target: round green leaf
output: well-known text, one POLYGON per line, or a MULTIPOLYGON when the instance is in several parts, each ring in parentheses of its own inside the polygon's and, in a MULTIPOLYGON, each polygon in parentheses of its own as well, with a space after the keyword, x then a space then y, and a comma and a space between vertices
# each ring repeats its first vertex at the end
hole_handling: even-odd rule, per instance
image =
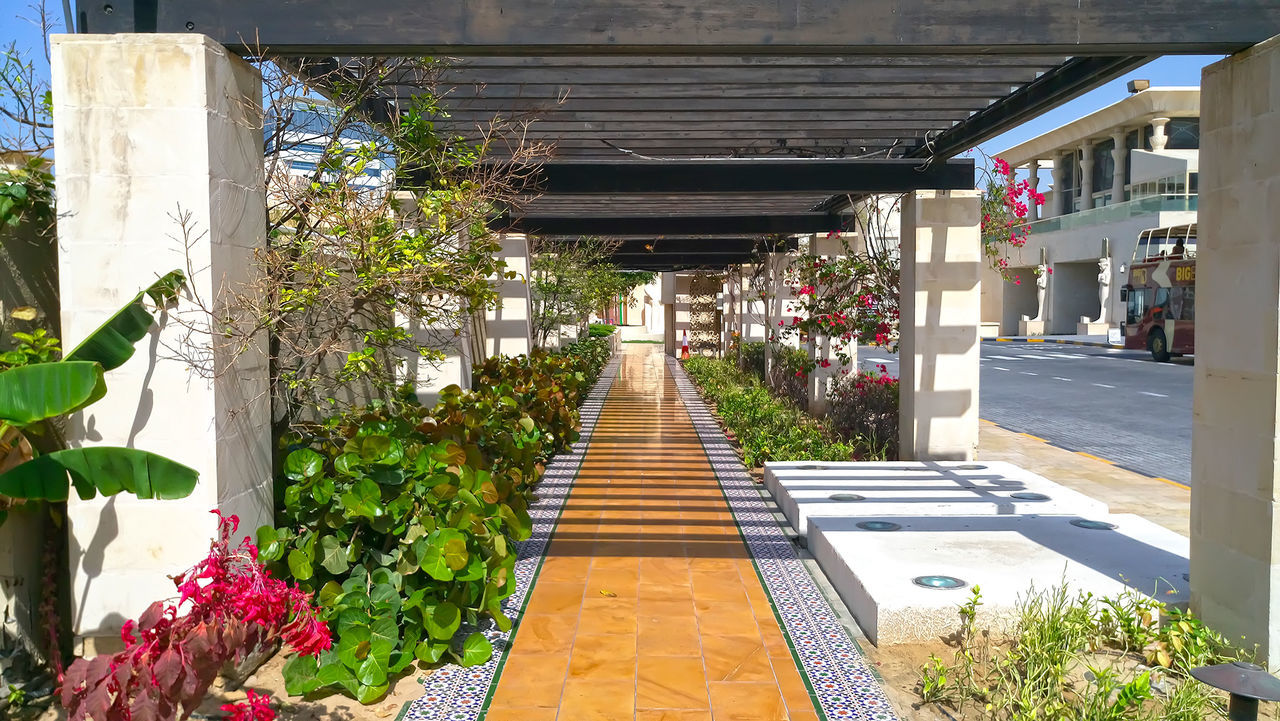
POLYGON ((320 474, 323 469, 324 459, 319 453, 308 448, 292 451, 287 457, 284 466, 285 475, 293 480, 304 480, 320 474))
POLYGON ((445 641, 451 639, 461 625, 461 613, 459 608, 451 602, 444 602, 437 605, 433 611, 425 618, 425 629, 432 639, 445 641))
POLYGON ((288 564, 291 572, 295 580, 302 581, 308 580, 312 577, 314 572, 311 559, 297 548, 291 550, 288 556, 288 564))
POLYGON ((467 636, 462 646, 462 651, 459 659, 462 666, 467 667, 479 665, 488 661, 492 655, 492 645, 483 634, 476 632, 467 636))

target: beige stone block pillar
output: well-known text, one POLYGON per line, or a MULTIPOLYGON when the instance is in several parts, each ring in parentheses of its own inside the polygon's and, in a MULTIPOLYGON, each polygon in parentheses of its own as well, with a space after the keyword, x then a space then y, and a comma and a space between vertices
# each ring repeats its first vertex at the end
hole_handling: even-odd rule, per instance
POLYGON ((529 254, 527 238, 520 234, 509 234, 502 237, 499 255, 506 263, 506 272, 516 272, 517 277, 512 279, 501 278, 496 280, 499 299, 496 307, 485 312, 486 337, 485 351, 488 356, 502 355, 516 356, 528 353, 532 349, 531 304, 529 282, 529 254))
POLYGON ((979 332, 981 301, 980 278, 984 260, 980 237, 980 194, 976 191, 918 191, 905 196, 902 213, 900 362, 901 374, 900 441, 902 458, 918 460, 973 460, 978 441, 979 332))
POLYGON ((663 272, 660 277, 661 291, 661 302, 663 309, 664 352, 678 357, 679 352, 678 337, 676 330, 676 272, 663 272))
POLYGON ((74 632, 80 637, 114 633, 126 618, 136 618, 151 602, 174 595, 171 576, 204 557, 217 524, 212 509, 240 516, 242 536, 273 519, 267 363, 261 353, 243 356, 229 369, 218 345, 206 334, 186 334, 173 317, 202 318, 193 312, 192 294, 209 304, 217 301, 223 288, 251 278, 254 252, 266 243, 261 78, 254 68, 201 34, 55 35, 52 40, 52 77, 58 181, 58 234, 64 347, 73 347, 147 284, 176 267, 189 271, 188 289, 177 310, 166 314, 127 364, 107 374, 108 394, 71 421, 67 438, 72 446, 124 445, 161 453, 200 471, 200 481, 189 498, 171 501, 139 500, 128 495, 69 503, 70 557, 74 632), (184 250, 177 213, 189 214, 188 247, 184 250), (194 370, 204 365, 221 370, 215 381, 194 370))
POLYGON ((1204 68, 1202 86, 1200 205, 1197 280, 1197 351, 1194 380, 1191 521, 1192 606, 1206 622, 1231 640, 1259 644, 1272 669, 1280 665, 1280 514, 1277 509, 1280 481, 1277 453, 1280 368, 1277 328, 1280 321, 1280 36, 1204 68))

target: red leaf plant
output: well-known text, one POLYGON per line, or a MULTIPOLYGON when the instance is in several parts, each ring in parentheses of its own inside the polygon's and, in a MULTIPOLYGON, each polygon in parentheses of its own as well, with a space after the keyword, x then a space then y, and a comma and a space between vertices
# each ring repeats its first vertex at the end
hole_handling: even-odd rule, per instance
MULTIPOLYGON (((307 592, 273 577, 258 560, 258 549, 246 538, 234 549, 229 540, 238 528, 238 517, 219 515, 219 532, 206 559, 174 579, 180 599, 154 602, 136 621, 126 621, 120 635, 127 648, 118 653, 74 660, 62 678, 61 696, 71 721, 171 721, 190 717, 225 664, 240 661, 253 650, 280 639, 299 654, 314 655, 331 647, 330 629, 320 620, 307 592)), ((222 706, 235 721, 271 721, 274 717, 268 695, 250 691, 248 701, 222 706)))

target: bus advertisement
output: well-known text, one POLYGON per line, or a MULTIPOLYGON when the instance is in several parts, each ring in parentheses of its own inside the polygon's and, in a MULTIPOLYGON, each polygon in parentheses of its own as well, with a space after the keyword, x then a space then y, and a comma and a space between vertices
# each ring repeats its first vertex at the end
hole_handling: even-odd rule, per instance
POLYGON ((1122 289, 1121 299, 1126 305, 1125 319, 1121 331, 1126 349, 1147 350, 1157 362, 1164 362, 1174 355, 1194 354, 1196 223, 1142 231, 1129 267, 1127 283, 1122 289))

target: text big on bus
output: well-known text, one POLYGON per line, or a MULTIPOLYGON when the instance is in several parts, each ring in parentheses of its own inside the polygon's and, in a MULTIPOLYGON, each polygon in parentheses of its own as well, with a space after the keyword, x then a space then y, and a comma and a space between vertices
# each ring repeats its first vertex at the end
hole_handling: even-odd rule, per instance
POLYGON ((1156 361, 1166 361, 1173 355, 1194 353, 1196 223, 1141 231, 1129 269, 1127 283, 1122 289, 1122 302, 1126 303, 1125 320, 1121 327, 1125 349, 1149 350, 1156 361))

